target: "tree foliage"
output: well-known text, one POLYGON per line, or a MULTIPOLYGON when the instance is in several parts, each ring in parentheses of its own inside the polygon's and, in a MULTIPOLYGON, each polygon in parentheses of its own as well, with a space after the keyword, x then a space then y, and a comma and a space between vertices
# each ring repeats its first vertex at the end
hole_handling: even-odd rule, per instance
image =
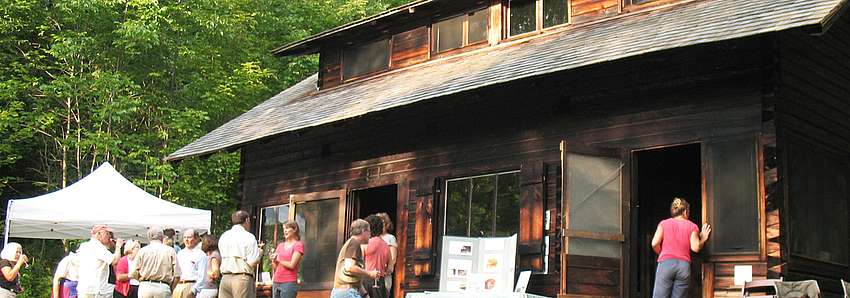
MULTIPOLYGON (((164 162, 164 157, 317 70, 317 56, 275 58, 269 51, 273 48, 410 1, 406 0, 172 0, 2 0, 0 7, 0 139, 0 195, 3 199, 31 197, 64 187, 80 179, 104 162, 109 162, 137 185, 164 199, 188 206, 214 210, 214 233, 220 233, 226 226, 227 216, 236 206, 239 152, 227 152, 186 160, 176 164, 164 162)), ((56 241, 20 240, 29 255, 39 255, 28 273, 24 274, 25 297, 46 297, 51 269, 63 251, 56 241)))

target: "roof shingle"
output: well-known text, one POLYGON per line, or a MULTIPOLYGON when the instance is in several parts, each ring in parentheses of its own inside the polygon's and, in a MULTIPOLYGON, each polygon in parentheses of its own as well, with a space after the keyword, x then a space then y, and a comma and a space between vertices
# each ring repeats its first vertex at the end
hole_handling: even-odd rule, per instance
POLYGON ((323 91, 315 91, 317 75, 311 76, 173 153, 165 159, 172 160, 213 153, 277 134, 325 124, 430 99, 524 78, 573 69, 584 66, 667 49, 738 38, 804 26, 824 26, 847 0, 703 0, 665 7, 661 9, 634 13, 594 23, 578 26, 539 37, 500 45, 462 55, 436 60, 323 91))

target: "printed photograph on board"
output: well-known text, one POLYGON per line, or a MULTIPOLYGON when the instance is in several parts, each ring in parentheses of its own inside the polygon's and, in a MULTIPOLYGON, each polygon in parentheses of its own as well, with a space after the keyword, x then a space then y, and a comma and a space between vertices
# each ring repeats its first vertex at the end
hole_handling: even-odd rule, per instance
POLYGON ((449 253, 452 255, 471 256, 473 248, 473 242, 454 241, 449 243, 449 253))
POLYGON ((495 273, 500 272, 501 268, 501 264, 503 260, 503 254, 485 254, 480 267, 479 267, 481 272, 486 272, 495 273))
POLYGON ((447 265, 448 273, 449 277, 467 277, 471 273, 472 267, 472 261, 470 260, 453 259, 449 259, 447 265))

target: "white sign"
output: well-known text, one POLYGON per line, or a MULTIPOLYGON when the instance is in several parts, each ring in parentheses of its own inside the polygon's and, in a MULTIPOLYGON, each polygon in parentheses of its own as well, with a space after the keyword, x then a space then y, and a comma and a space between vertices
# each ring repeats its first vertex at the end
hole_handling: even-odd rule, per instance
POLYGON ((531 272, 532 271, 522 271, 519 276, 517 282, 516 287, 514 292, 521 293, 525 293, 530 278, 531 272))
POLYGON ((735 265, 734 268, 734 285, 738 285, 743 286, 745 282, 749 282, 752 281, 752 265, 735 265))

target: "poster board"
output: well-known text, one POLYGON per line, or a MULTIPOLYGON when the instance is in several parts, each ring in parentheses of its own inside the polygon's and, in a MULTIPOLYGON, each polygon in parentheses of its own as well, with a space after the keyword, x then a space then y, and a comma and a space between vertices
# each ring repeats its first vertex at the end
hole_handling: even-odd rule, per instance
POLYGON ((510 237, 486 238, 474 238, 450 236, 446 236, 442 238, 440 292, 467 293, 499 293, 512 292, 514 288, 514 274, 516 262, 516 249, 517 237, 514 235, 510 237))

